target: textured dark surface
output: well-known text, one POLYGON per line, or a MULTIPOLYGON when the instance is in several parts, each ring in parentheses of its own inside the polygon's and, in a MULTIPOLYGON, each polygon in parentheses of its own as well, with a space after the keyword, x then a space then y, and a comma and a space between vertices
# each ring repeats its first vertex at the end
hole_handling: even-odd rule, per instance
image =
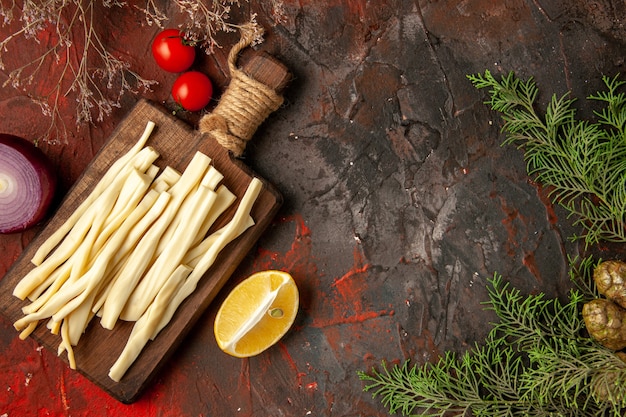
MULTIPOLYGON (((626 4, 617 0, 318 1, 276 1, 250 5, 267 32, 263 48, 283 61, 295 76, 286 93, 286 103, 262 126, 246 151, 245 163, 278 187, 285 200, 279 215, 233 276, 226 289, 259 269, 278 268, 291 272, 301 291, 301 312, 293 328, 279 344, 257 357, 241 361, 219 352, 211 330, 217 304, 210 308, 145 395, 132 406, 119 404, 31 340, 20 341, 10 322, 0 321, 1 382, 0 415, 89 415, 96 406, 102 415, 385 416, 387 411, 363 389, 356 372, 378 366, 381 360, 396 361, 411 358, 416 364, 434 360, 445 350, 463 351, 486 335, 492 316, 480 306, 487 298, 484 279, 498 272, 525 292, 562 296, 568 291, 567 256, 579 253, 579 246, 567 240, 576 231, 560 209, 550 204, 544 191, 528 179, 520 150, 501 146, 500 119, 482 103, 486 93, 474 90, 465 75, 489 70, 498 75, 514 71, 522 78, 534 76, 542 92, 539 102, 568 91, 581 99, 601 89, 601 76, 625 73, 626 4)), ((58 168, 64 188, 70 187, 138 97, 129 95, 107 120, 72 133, 66 144, 41 144, 58 168)), ((109 36, 136 71, 161 83, 143 97, 166 102, 173 77, 154 68, 147 46, 158 29, 138 24, 137 14, 117 12, 110 20, 116 22, 109 36)), ((45 131, 47 121, 40 116, 38 107, 24 94, 7 86, 0 91, 1 130, 34 140, 45 131)), ((213 78, 219 89, 227 83, 226 56, 237 36, 224 36, 225 47, 195 64, 213 78)), ((19 235, 0 236, 0 276, 4 273, 36 233, 36 229, 19 235)), ((580 115, 591 115, 587 102, 579 100, 580 115)), ((606 258, 622 248, 601 248, 606 258)), ((193 125, 198 115, 182 115, 193 125)), ((71 119, 71 105, 64 110, 71 119)))

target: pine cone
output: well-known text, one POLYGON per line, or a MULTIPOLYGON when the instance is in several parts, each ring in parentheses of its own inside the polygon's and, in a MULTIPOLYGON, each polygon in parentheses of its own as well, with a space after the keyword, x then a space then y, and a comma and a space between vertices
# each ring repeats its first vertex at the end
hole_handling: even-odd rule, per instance
POLYGON ((587 330, 592 338, 602 345, 612 350, 620 350, 626 348, 626 310, 609 300, 605 299, 596 299, 586 303, 583 307, 582 314, 587 330))
POLYGON ((622 307, 626 308, 626 263, 619 261, 604 261, 595 268, 593 275, 598 291, 607 298, 618 304, 622 307))

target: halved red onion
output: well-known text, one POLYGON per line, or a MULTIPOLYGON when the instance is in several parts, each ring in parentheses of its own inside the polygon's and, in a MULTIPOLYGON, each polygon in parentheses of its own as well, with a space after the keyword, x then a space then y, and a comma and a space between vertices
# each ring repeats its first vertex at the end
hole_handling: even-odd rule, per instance
POLYGON ((44 217, 53 199, 56 186, 56 178, 48 160, 41 150, 28 141, 12 135, 0 134, 0 233, 10 233, 22 231, 40 222, 44 217))

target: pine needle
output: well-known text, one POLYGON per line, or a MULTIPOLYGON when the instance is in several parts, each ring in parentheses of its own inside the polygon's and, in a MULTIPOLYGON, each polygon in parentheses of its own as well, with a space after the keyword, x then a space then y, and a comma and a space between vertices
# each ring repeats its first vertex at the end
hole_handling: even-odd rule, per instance
POLYGON ((601 241, 626 242, 626 139, 626 94, 617 92, 626 82, 617 78, 602 77, 607 90, 587 98, 605 104, 604 110, 594 112, 598 120, 594 123, 577 119, 573 105, 575 100, 566 95, 559 97, 553 95, 543 115, 539 114, 534 107, 539 90, 532 78, 522 82, 512 72, 498 80, 489 71, 467 77, 477 89, 489 88, 490 99, 485 103, 500 114, 504 122, 502 128, 506 135, 503 145, 515 145, 524 151, 528 174, 535 177, 538 182, 549 188, 552 201, 561 205, 575 218, 575 224, 583 227, 584 235, 573 238, 583 238, 588 246, 601 241))
MULTIPOLYGON (((585 334, 580 309, 588 295, 578 290, 571 290, 567 303, 548 298, 543 294, 524 296, 496 274, 489 281, 489 298, 486 308, 495 312, 499 318, 482 346, 477 345, 462 356, 448 351, 437 363, 411 366, 409 361, 390 367, 383 361, 381 370, 373 370, 369 373, 359 372, 359 377, 367 384, 363 389, 378 397, 391 414, 399 412, 406 416, 619 416, 626 410, 626 363, 611 351, 597 344, 585 334)), ((577 264, 585 274, 592 264, 584 259, 577 264)))

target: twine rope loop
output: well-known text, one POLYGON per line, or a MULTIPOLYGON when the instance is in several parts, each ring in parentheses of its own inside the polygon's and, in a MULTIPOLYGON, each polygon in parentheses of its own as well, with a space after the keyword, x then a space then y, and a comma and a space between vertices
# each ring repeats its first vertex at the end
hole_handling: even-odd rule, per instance
POLYGON ((228 57, 228 64, 231 77, 230 83, 214 110, 201 118, 199 125, 200 130, 209 133, 225 148, 231 151, 237 157, 242 155, 248 142, 252 137, 258 127, 270 114, 278 109, 283 104, 283 97, 270 87, 251 78, 236 66, 239 53, 253 42, 255 38, 255 27, 243 27, 240 41, 231 50, 228 57))

